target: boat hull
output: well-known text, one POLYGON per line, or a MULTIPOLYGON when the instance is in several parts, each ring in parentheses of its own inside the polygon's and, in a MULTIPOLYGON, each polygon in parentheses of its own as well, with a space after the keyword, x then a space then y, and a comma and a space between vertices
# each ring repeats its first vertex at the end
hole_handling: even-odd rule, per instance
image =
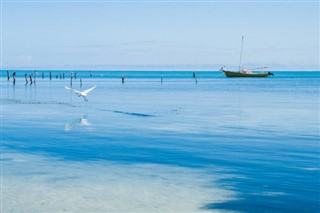
POLYGON ((227 77, 267 77, 269 76, 268 73, 245 73, 237 72, 227 71, 223 71, 227 77))

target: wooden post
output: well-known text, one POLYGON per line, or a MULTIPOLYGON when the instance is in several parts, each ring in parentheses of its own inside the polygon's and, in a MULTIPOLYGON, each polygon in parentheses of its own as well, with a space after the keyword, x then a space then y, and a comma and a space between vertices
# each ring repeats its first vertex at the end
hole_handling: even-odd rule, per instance
POLYGON ((32 74, 29 75, 30 81, 30 85, 34 84, 33 83, 32 78, 32 74))
POLYGON ((16 79, 16 72, 13 72, 13 85, 15 85, 16 79))
POLYGON ((70 76, 70 85, 72 86, 73 73, 71 71, 70 76))
POLYGON ((34 85, 36 82, 36 70, 34 70, 34 85))
POLYGON ((123 73, 122 78, 122 84, 124 84, 125 76, 123 73))

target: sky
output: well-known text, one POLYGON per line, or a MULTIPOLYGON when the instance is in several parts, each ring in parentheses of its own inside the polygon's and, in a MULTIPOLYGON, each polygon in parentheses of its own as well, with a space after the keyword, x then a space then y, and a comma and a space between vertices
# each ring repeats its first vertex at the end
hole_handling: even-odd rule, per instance
POLYGON ((269 66, 271 70, 320 70, 319 63, 319 1, 304 2, 286 1, 266 1, 262 2, 254 1, 140 1, 49 1, 18 1, 2 0, 1 7, 1 69, 79 69, 87 70, 91 69, 102 70, 218 70, 222 66, 232 69, 238 69, 241 45, 241 36, 244 36, 242 66, 248 68, 259 66, 269 66))

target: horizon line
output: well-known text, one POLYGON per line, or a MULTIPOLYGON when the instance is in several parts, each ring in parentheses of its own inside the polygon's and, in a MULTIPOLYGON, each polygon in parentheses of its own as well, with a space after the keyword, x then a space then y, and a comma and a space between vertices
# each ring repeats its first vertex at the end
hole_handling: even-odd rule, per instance
MULTIPOLYGON (((105 72, 222 72, 219 70, 110 70, 92 69, 0 69, 0 71, 19 71, 17 72, 24 71, 64 71, 68 72, 77 71, 84 72, 88 71, 105 72)), ((271 70, 274 72, 320 72, 320 68, 319 70, 271 70)))

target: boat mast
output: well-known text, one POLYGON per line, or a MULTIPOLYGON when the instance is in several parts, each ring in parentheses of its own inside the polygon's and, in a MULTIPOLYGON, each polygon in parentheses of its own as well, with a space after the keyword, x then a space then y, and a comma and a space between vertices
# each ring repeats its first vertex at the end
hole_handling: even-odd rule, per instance
POLYGON ((239 73, 241 70, 241 66, 242 54, 243 46, 244 36, 242 36, 241 50, 240 55, 239 69, 239 73))

